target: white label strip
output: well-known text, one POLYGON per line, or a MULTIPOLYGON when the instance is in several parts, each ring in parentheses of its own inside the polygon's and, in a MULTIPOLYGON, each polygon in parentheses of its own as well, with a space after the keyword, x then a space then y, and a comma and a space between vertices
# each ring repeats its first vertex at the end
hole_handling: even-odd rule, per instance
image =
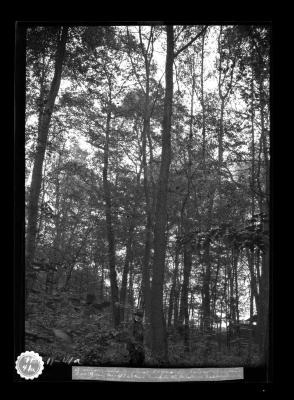
POLYGON ((187 381, 212 381, 235 380, 244 379, 244 371, 243 367, 227 368, 173 368, 169 369, 161 368, 138 368, 116 367, 84 367, 72 366, 72 380, 91 380, 114 381, 118 381, 153 382, 187 381))

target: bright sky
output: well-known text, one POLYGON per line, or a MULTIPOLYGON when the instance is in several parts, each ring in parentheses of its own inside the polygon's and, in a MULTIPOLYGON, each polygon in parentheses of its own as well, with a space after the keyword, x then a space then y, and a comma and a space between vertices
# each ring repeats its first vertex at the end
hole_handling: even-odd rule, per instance
MULTIPOLYGON (((206 77, 204 83, 204 91, 214 91, 217 86, 217 79, 212 73, 215 67, 217 52, 217 36, 219 32, 219 26, 210 27, 208 35, 206 35, 204 63, 204 70, 206 77)), ((166 54, 165 49, 165 38, 164 33, 154 42, 154 53, 153 57, 158 67, 156 74, 157 81, 161 78, 162 85, 165 86, 165 79, 164 75, 166 54)), ((94 148, 89 144, 86 137, 85 137, 79 132, 71 130, 70 135, 76 139, 81 149, 93 153, 94 148)), ((70 87, 71 81, 62 78, 59 95, 70 87)), ((129 29, 130 33, 133 33, 139 41, 138 26, 132 26, 129 29)), ((196 66, 196 74, 199 74, 200 54, 196 54, 195 58, 196 66)), ((190 109, 190 97, 186 94, 182 99, 185 105, 190 109)), ((195 101, 194 106, 194 113, 201 112, 201 108, 199 102, 195 101)), ((31 124, 37 124, 37 116, 30 116, 28 123, 31 124)), ((143 33, 149 34, 150 30, 150 26, 145 26, 141 28, 143 33)), ((234 103, 236 108, 242 108, 243 103, 239 100, 234 103)), ((178 89, 174 72, 174 90, 178 89)), ((125 162, 131 166, 130 160, 125 155, 125 162)), ((27 186, 31 179, 31 173, 26 182, 27 186)), ((71 139, 69 138, 67 147, 70 146, 71 139)), ((181 84, 181 89, 183 89, 183 84, 181 84)), ((176 64, 180 63, 177 59, 176 64)), ((201 79, 198 75, 196 78, 201 79)))
MULTIPOLYGON (((219 33, 219 26, 211 26, 209 29, 208 35, 206 35, 204 61, 204 70, 206 77, 204 83, 204 88, 205 92, 211 91, 215 91, 217 84, 217 79, 212 72, 214 71, 217 54, 217 37, 219 33)), ((166 54, 165 49, 165 37, 164 31, 161 36, 154 42, 154 55, 153 57, 158 67, 156 75, 157 80, 161 79, 162 86, 165 87, 165 79, 164 75, 166 54)), ((70 137, 75 138, 82 150, 86 150, 92 155, 95 149, 79 131, 72 129, 68 141, 67 147, 70 147, 72 140, 70 137)), ((71 81, 62 78, 59 95, 70 87, 71 81)), ((200 79, 199 74, 200 54, 196 54, 195 58, 196 66, 196 79, 200 79)), ((135 35, 139 41, 138 26, 129 26, 129 31, 135 35)), ((241 109, 244 107, 244 103, 239 99, 235 99, 234 104, 235 109, 241 109)), ((190 107, 190 96, 186 93, 182 100, 189 110, 190 107)), ((201 112, 201 107, 199 101, 194 101, 194 113, 201 112)), ((30 116, 27 123, 37 125, 37 116, 30 116)), ((149 34, 150 30, 150 26, 144 26, 142 29, 142 33, 149 34)), ((177 90, 176 76, 174 67, 174 90, 177 90)), ((125 157, 125 161, 130 167, 134 167, 126 155, 125 157)), ((27 179, 26 185, 29 185, 31 180, 31 173, 27 179)), ((179 60, 176 61, 177 68, 179 68, 179 60)), ((184 89, 183 84, 180 83, 181 87, 180 89, 184 89)))
MULTIPOLYGON (((206 42, 205 49, 204 70, 206 75, 213 71, 214 67, 215 59, 217 52, 217 43, 215 39, 218 32, 218 27, 214 27, 208 36, 206 42)), ((153 57, 158 67, 158 69, 155 76, 158 81, 161 79, 162 86, 165 87, 165 78, 164 73, 165 69, 166 53, 164 47, 164 39, 166 38, 161 37, 156 40, 154 44, 154 52, 153 57)), ((215 90, 217 83, 216 78, 212 75, 206 79, 204 85, 206 91, 211 91, 215 90)), ((84 150, 88 150, 90 153, 93 147, 88 143, 86 138, 79 133, 78 132, 77 138, 80 146, 84 150)), ((130 33, 134 34, 139 41, 138 26, 130 26, 129 29, 130 33)), ((61 83, 61 92, 68 88, 71 84, 70 81, 63 79, 61 83)), ((149 25, 142 28, 142 32, 148 34, 149 34, 150 29, 149 25)), ((189 108, 190 98, 183 98, 183 100, 189 108)), ((199 104, 198 106, 196 102, 195 107, 195 112, 200 111, 199 104)), ((174 83, 174 88, 177 89, 176 81, 174 83)), ((176 79, 174 75, 174 80, 176 79)))

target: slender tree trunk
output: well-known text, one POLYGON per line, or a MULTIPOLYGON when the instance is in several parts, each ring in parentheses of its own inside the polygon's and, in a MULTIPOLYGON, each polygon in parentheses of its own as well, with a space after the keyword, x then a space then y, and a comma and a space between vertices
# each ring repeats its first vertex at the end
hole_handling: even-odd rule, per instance
POLYGON ((108 257, 109 271, 111 290, 111 295, 113 314, 113 322, 115 327, 119 326, 120 320, 120 316, 119 299, 117 279, 116 269, 115 250, 115 243, 112 222, 112 211, 111 196, 109 184, 108 179, 108 171, 109 149, 110 124, 111 122, 111 112, 109 111, 107 115, 106 133, 104 149, 103 181, 104 197, 105 205, 106 223, 108 246, 108 257))
MULTIPOLYGON (((130 309, 133 309, 134 305, 134 298, 133 281, 133 262, 131 262, 129 268, 129 275, 128 292, 128 303, 130 307, 130 309)), ((130 317, 129 309, 128 307, 127 320, 128 322, 129 320, 129 315, 130 317)))
POLYGON ((154 259, 152 271, 152 296, 151 305, 152 351, 154 356, 161 360, 167 360, 167 346, 164 317, 163 312, 163 288, 165 264, 166 240, 167 208, 167 198, 168 188, 169 170, 171 159, 171 122, 173 94, 173 70, 174 48, 174 40, 173 25, 166 26, 167 36, 166 73, 165 76, 166 82, 164 106, 164 112, 162 136, 162 152, 160 170, 157 191, 157 199, 155 213, 154 242, 154 259))
POLYGON ((181 296, 181 306, 180 310, 179 323, 182 324, 184 323, 184 341, 185 351, 189 351, 189 319, 188 300, 189 286, 190 276, 192 265, 192 256, 191 249, 187 246, 185 246, 184 251, 184 261, 183 282, 181 296))
MULTIPOLYGON (((260 291, 260 303, 260 313, 258 317, 259 342, 261 353, 261 359, 265 363, 268 355, 268 347, 269 339, 268 335, 269 327, 269 249, 267 245, 262 257, 262 269, 260 291)), ((264 230, 267 229, 268 222, 264 222, 264 230)))
POLYGON ((180 292, 179 288, 176 288, 174 300, 174 304, 173 319, 173 324, 174 328, 178 328, 179 324, 179 298, 180 292))
MULTIPOLYGON (((61 240, 62 226, 60 216, 60 182, 59 173, 57 173, 55 180, 55 191, 56 195, 55 202, 55 230, 56 230, 52 248, 51 253, 49 266, 51 267, 47 273, 46 286, 46 293, 52 293, 53 287, 55 266, 61 261, 60 256, 61 244, 61 240)), ((58 159, 57 168, 58 172, 61 165, 62 159, 61 152, 58 159)), ((64 145, 62 149, 64 149, 64 145)))
POLYGON ((132 222, 129 228, 129 234, 126 249, 126 253, 124 266, 122 280, 120 295, 120 308, 121 306, 120 314, 120 318, 123 322, 125 312, 124 312, 126 300, 127 292, 127 281, 129 270, 129 266, 132 260, 132 249, 133 235, 134 227, 132 222))
POLYGON ((222 26, 221 26, 218 40, 219 62, 218 90, 219 94, 220 103, 220 119, 218 133, 218 157, 219 179, 218 188, 220 195, 220 202, 222 205, 221 186, 221 172, 223 161, 223 157, 224 149, 223 145, 224 137, 224 117, 225 105, 228 98, 232 89, 232 85, 235 65, 235 58, 233 60, 227 76, 227 72, 222 72, 222 67, 223 61, 221 37, 222 37, 222 26), (226 81, 226 78, 228 78, 227 85, 225 85, 226 81))
MULTIPOLYGON (((260 289, 260 314, 258 317, 259 344, 261 353, 261 360, 265 363, 267 362, 269 339, 269 267, 270 269, 269 260, 269 241, 266 241, 265 248, 262 254, 260 289)), ((260 107, 261 129, 261 137, 264 161, 265 165, 265 200, 260 200, 261 210, 263 213, 263 230, 264 236, 269 238, 270 229, 269 224, 269 189, 270 191, 269 182, 270 173, 269 168, 269 161, 265 125, 264 118, 265 120, 264 109, 264 95, 263 78, 261 75, 259 84, 260 98, 260 107)))
POLYGON ((239 325, 239 298, 238 279, 238 269, 237 271, 239 256, 239 251, 238 249, 234 249, 233 252, 233 269, 235 284, 235 303, 236 321, 237 325, 239 325))
POLYGON ((255 117, 254 96, 254 85, 253 66, 251 69, 252 76, 251 83, 251 159, 252 157, 251 164, 251 178, 249 182, 249 183, 251 187, 251 210, 252 218, 255 213, 255 196, 254 198, 255 190, 255 130, 254 121, 255 117))
MULTIPOLYGON (((204 262, 203 283, 202 294, 203 292, 202 303, 203 329, 204 333, 210 332, 211 328, 211 292, 210 288, 211 280, 211 264, 210 245, 210 241, 208 241, 205 246, 204 255, 204 262)), ((207 232, 211 226, 213 206, 214 206, 214 198, 216 190, 216 186, 212 189, 212 193, 209 194, 209 208, 207 214, 208 214, 206 226, 207 232)))
MULTIPOLYGON (((189 218, 190 192, 191 183, 192 179, 192 148, 193 130, 194 108, 195 77, 195 65, 193 57, 192 68, 192 90, 190 110, 190 118, 188 142, 188 157, 187 180, 187 192, 185 197, 183 201, 181 213, 181 218, 183 229, 185 234, 189 234, 191 229, 191 224, 189 218)), ((188 300, 189 283, 192 265, 192 250, 190 245, 187 243, 184 247, 184 258, 183 281, 181 296, 181 305, 179 319, 179 323, 182 325, 184 322, 184 338, 185 350, 188 350, 189 336, 189 323, 188 300)))
POLYGON ((211 313, 211 314, 214 318, 216 315, 216 304, 218 292, 217 290, 217 286, 219 274, 220 266, 220 257, 218 257, 217 266, 216 274, 215 279, 213 291, 212 295, 213 301, 211 313))
MULTIPOLYGON (((202 117, 202 151, 204 169, 205 168, 206 153, 206 115, 205 110, 204 89, 204 54, 205 38, 205 34, 203 34, 202 38, 201 59, 201 97, 202 117)), ((206 174, 206 169, 205 172, 206 174)))
POLYGON ((231 334, 230 325, 230 318, 228 314, 229 293, 229 289, 228 280, 229 276, 228 271, 228 260, 226 265, 225 265, 224 284, 224 293, 223 297, 225 306, 225 322, 227 337, 227 346, 229 349, 230 345, 231 334))
MULTIPOLYGON (((40 211, 41 209, 42 210, 45 203, 45 193, 46 167, 46 159, 44 155, 43 167, 41 168, 43 169, 42 174, 42 182, 40 191, 40 195, 42 193, 41 199, 40 202, 40 211)), ((43 212, 41 211, 39 217, 39 223, 37 223, 37 224, 36 240, 35 238, 36 243, 42 242, 40 240, 40 235, 43 229, 44 232, 46 228, 46 219, 43 212)))
MULTIPOLYGON (((58 44, 56 54, 54 75, 52 81, 48 97, 42 114, 40 118, 38 129, 38 135, 36 151, 32 175, 28 206, 28 218, 26 240, 26 271, 28 272, 35 256, 38 212, 38 204, 40 193, 42 178, 42 170, 48 135, 51 119, 56 97, 58 93, 60 85, 63 61, 64 61, 66 44, 68 32, 68 27, 63 27, 62 30, 60 40, 58 44)), ((33 283, 34 279, 27 281, 26 294, 27 295, 33 283)))
MULTIPOLYGON (((126 249, 126 254, 123 272, 121 289, 120 292, 120 305, 121 309, 120 313, 122 322, 124 319, 125 311, 125 304, 127 300, 127 284, 130 265, 133 259, 133 253, 132 249, 133 245, 133 235, 135 227, 135 220, 136 216, 135 212, 131 212, 129 218, 129 229, 127 242, 126 249)), ((141 175, 141 167, 137 174, 135 192, 133 207, 135 211, 137 208, 139 196, 140 179, 141 175)))
POLYGON ((255 298, 256 305, 256 309, 258 316, 260 313, 259 300, 259 296, 257 288, 257 282, 254 265, 254 249, 249 250, 248 248, 247 250, 247 256, 248 264, 250 275, 250 286, 252 294, 252 298, 255 298))
POLYGON ((150 258, 152 234, 152 213, 149 189, 149 184, 147 164, 147 138, 150 128, 149 99, 149 68, 147 60, 146 62, 146 78, 144 116, 142 138, 142 155, 144 179, 145 208, 146 217, 145 234, 145 244, 143 264, 142 284, 143 294, 143 304, 145 315, 145 343, 149 348, 151 345, 151 332, 150 328, 151 314, 151 298, 150 275, 150 258))
MULTIPOLYGON (((176 281, 175 291, 174 300, 174 317, 173 324, 174 328, 178 328, 179 322, 179 307, 180 293, 180 289, 181 275, 179 270, 178 275, 179 275, 177 280, 176 281)), ((179 259, 178 262, 178 267, 179 265, 179 259)))
POLYGON ((101 265, 101 270, 100 287, 100 302, 102 303, 104 300, 104 278, 105 280, 104 275, 104 262, 102 262, 101 265))
POLYGON ((223 128, 224 108, 224 101, 225 100, 221 99, 220 119, 219 133, 218 138, 218 153, 219 171, 219 176, 220 174, 220 173, 223 161, 223 139, 224 135, 223 128))
POLYGON ((211 338, 209 334, 211 333, 211 291, 210 287, 211 279, 211 272, 210 249, 210 243, 207 243, 205 250, 205 271, 203 285, 203 300, 202 304, 203 312, 203 332, 206 336, 204 355, 204 361, 207 362, 208 357, 210 349, 211 338))
POLYGON ((266 201, 264 205, 265 211, 266 212, 268 212, 269 206, 269 171, 269 160, 268 151, 267 138, 265 126, 264 97, 264 90, 263 86, 264 84, 262 78, 260 78, 260 111, 261 131, 261 135, 263 154, 265 165, 265 195, 266 201))
POLYGON ((203 327, 204 333, 209 333, 211 329, 211 309, 210 304, 211 300, 210 289, 211 273, 210 252, 210 246, 208 243, 205 249, 205 272, 203 286, 203 327))
POLYGON ((173 274, 172 287, 171 287, 169 304, 168 317, 168 327, 171 327, 172 323, 172 317, 174 313, 174 322, 175 320, 175 315, 174 311, 175 311, 176 291, 178 275, 179 263, 179 255, 177 250, 176 249, 175 258, 175 264, 173 274))
MULTIPOLYGON (((269 254, 269 242, 267 242, 264 250, 262 254, 261 272, 259 292, 259 300, 260 312, 258 316, 258 323, 259 343, 261 354, 261 358, 262 362, 266 363, 267 358, 268 354, 269 334, 269 269, 270 265, 269 254)), ((263 231, 265 235, 269 235, 269 215, 268 212, 263 223, 263 231)))
POLYGON ((255 264, 256 274, 257 278, 258 288, 258 294, 260 291, 261 280, 260 271, 260 264, 261 258, 260 254, 261 252, 259 248, 258 247, 256 251, 255 264))
POLYGON ((232 259, 228 270, 229 290, 229 308, 230 308, 229 312, 230 316, 230 320, 231 324, 235 325, 236 321, 236 311, 235 304, 234 287, 233 262, 232 259))
POLYGON ((181 294, 180 312, 178 321, 180 325, 184 324, 186 319, 187 312, 188 306, 188 297, 189 281, 192 264, 192 258, 191 251, 188 245, 184 245, 184 257, 183 280, 181 294))

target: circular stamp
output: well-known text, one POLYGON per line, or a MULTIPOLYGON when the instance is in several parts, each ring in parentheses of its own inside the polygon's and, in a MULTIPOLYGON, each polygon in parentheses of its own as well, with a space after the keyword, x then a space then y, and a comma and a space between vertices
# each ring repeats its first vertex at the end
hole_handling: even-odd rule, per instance
POLYGON ((27 351, 20 354, 17 359, 15 369, 16 367, 17 372, 22 378, 27 379, 33 379, 38 377, 42 372, 44 368, 44 363, 41 356, 39 354, 32 351, 27 351))

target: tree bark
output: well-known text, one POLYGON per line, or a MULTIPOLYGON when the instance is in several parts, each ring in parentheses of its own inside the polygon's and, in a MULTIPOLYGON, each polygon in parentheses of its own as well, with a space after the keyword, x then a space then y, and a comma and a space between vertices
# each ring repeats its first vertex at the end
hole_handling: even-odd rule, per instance
MULTIPOLYGON (((38 135, 36 151, 32 175, 28 206, 28 217, 26 241, 26 271, 30 270, 30 266, 33 261, 35 256, 37 227, 38 209, 38 204, 40 193, 42 178, 42 171, 48 135, 52 114, 55 102, 59 89, 61 80, 62 68, 65 55, 67 37, 68 33, 68 27, 63 27, 61 33, 56 52, 54 75, 51 84, 50 90, 43 111, 40 115, 38 130, 38 135)), ((27 283, 27 295, 34 282, 30 280, 27 283)))
MULTIPOLYGON (((262 256, 260 287, 260 312, 258 319, 259 344, 261 353, 261 360, 264 364, 267 362, 269 339, 269 271, 270 267, 269 252, 269 241, 266 240, 265 247, 262 256)), ((269 197, 270 183, 269 179, 270 175, 266 132, 264 118, 265 120, 264 109, 264 96, 263 77, 260 76, 259 86, 260 96, 260 107, 261 129, 261 138, 265 168, 265 199, 260 199, 261 210, 263 213, 263 233, 265 238, 269 237, 270 232, 269 219, 269 210, 270 206, 269 197)))
MULTIPOLYGON (((179 269, 178 273, 178 277, 176 281, 175 291, 174 298, 174 318, 173 323, 175 328, 177 328, 179 323, 178 321, 179 319, 179 309, 180 291, 180 284, 182 275, 179 269)), ((178 265, 179 264, 179 260, 177 260, 178 265)))
POLYGON ((149 98, 149 64, 145 57, 146 75, 145 98, 142 138, 142 155, 144 179, 145 209, 146 216, 145 233, 145 243, 143 264, 142 283, 143 304, 145 315, 145 342, 149 347, 151 344, 151 334, 150 330, 151 312, 151 299, 150 276, 150 258, 152 234, 152 216, 151 201, 149 191, 149 185, 147 165, 147 138, 150 128, 149 98))
POLYGON ((179 266, 179 254, 177 249, 176 248, 175 261, 175 262, 173 274, 172 285, 170 293, 169 305, 168 314, 168 327, 171 327, 172 323, 172 317, 174 313, 174 322, 175 324, 175 318, 176 320, 175 311, 176 291, 177 287, 178 272, 179 266))
MULTIPOLYGON (((190 234, 191 224, 189 217, 190 195, 190 190, 192 178, 192 143, 193 135, 194 101, 194 96, 196 80, 195 75, 195 63, 193 57, 192 68, 192 91, 190 109, 190 118, 188 142, 188 157, 187 180, 187 192, 182 204, 181 216, 181 220, 184 232, 186 235, 190 234)), ((190 245, 186 244, 184 247, 184 258, 183 281, 181 296, 181 305, 179 319, 179 323, 184 325, 184 336, 185 350, 188 350, 189 334, 189 323, 188 300, 189 283, 192 265, 192 250, 190 245)))
POLYGON ((239 298, 238 279, 238 271, 237 266, 238 268, 239 253, 239 249, 235 249, 237 248, 233 249, 233 266, 235 289, 235 304, 236 320, 237 326, 239 323, 239 298))
POLYGON ((173 64, 174 34, 172 25, 166 26, 167 36, 167 46, 165 75, 166 83, 164 105, 164 111, 162 137, 162 152, 160 169, 157 192, 157 199, 155 213, 154 242, 154 259, 152 271, 152 287, 151 292, 152 294, 151 307, 152 351, 154 356, 163 361, 167 361, 167 347, 164 316, 163 313, 163 288, 165 264, 166 242, 167 206, 167 198, 168 188, 169 170, 171 159, 171 122, 173 94, 173 64))
POLYGON ((192 265, 192 255, 190 247, 187 245, 185 245, 184 250, 184 260, 183 281, 181 295, 181 303, 179 319, 179 324, 182 325, 184 324, 184 328, 183 332, 184 336, 185 350, 188 350, 189 334, 189 321, 188 302, 189 284, 192 265))
POLYGON ((133 264, 132 262, 130 263, 129 274, 128 292, 128 304, 129 302, 131 309, 134 305, 134 301, 133 278, 133 264))
POLYGON ((211 298, 210 293, 211 269, 210 258, 210 246, 209 242, 206 246, 205 251, 205 265, 206 263, 203 285, 203 327, 204 333, 208 333, 210 332, 211 324, 211 311, 210 302, 211 298))
POLYGON ((218 297, 218 293, 217 286, 219 274, 221 262, 220 260, 220 256, 218 257, 216 273, 215 279, 211 296, 213 298, 211 314, 214 318, 216 315, 216 302, 218 297))
MULTIPOLYGON (((206 151, 206 115, 205 111, 204 90, 204 56, 205 38, 205 34, 203 34, 202 38, 201 59, 201 98, 202 118, 202 151, 204 169, 205 168, 206 151)), ((206 169, 205 172, 206 174, 206 169)))
POLYGON ((115 250, 115 243, 112 222, 112 211, 111 196, 108 178, 109 145, 110 128, 111 118, 111 112, 108 110, 105 136, 104 155, 103 178, 103 182, 104 198, 105 206, 106 224, 108 247, 108 261, 110 281, 111 291, 111 295, 113 315, 113 322, 115 327, 119 326, 120 320, 120 314, 119 299, 117 279, 116 269, 115 250))
POLYGON ((127 282, 129 270, 129 267, 132 260, 132 248, 133 236, 134 226, 132 222, 129 228, 129 234, 126 249, 126 253, 124 266, 122 280, 120 295, 120 308, 121 306, 120 314, 120 318, 123 322, 124 318, 125 312, 124 312, 126 300, 127 290, 127 282))

